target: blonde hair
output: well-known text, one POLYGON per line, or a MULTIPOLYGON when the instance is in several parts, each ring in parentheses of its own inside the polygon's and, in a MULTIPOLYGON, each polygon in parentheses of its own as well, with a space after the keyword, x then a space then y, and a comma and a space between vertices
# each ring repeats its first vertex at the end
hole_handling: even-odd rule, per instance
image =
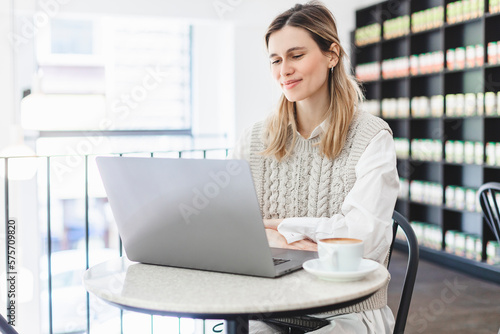
MULTIPOLYGON (((333 71, 329 71, 328 85, 330 100, 327 116, 330 125, 319 142, 320 153, 333 160, 340 154, 346 140, 349 127, 359 102, 363 100, 363 94, 358 83, 354 77, 346 71, 344 64, 349 62, 348 58, 339 41, 335 20, 332 14, 321 2, 311 1, 304 5, 299 4, 277 16, 268 28, 265 37, 266 47, 268 48, 271 34, 287 26, 299 27, 305 29, 325 55, 332 55, 330 48, 333 42, 339 46, 338 62, 333 71)), ((267 147, 261 154, 268 155, 274 155, 279 161, 291 153, 297 139, 297 128, 295 112, 295 102, 289 102, 283 93, 280 98, 277 110, 268 119, 266 124, 266 137, 267 147), (286 147, 287 141, 290 134, 293 138, 291 147, 286 147)))

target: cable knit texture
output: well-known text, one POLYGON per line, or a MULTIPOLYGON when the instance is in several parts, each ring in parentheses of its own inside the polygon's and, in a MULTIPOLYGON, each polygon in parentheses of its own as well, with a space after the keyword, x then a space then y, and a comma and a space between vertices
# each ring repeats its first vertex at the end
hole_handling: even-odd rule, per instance
MULTIPOLYGON (((381 119, 363 111, 357 111, 349 128, 344 147, 339 155, 333 161, 319 154, 319 146, 320 136, 308 140, 298 136, 295 146, 291 155, 279 162, 274 157, 259 155, 265 148, 264 132, 265 126, 264 122, 259 122, 253 125, 250 154, 250 164, 259 201, 264 219, 280 219, 294 217, 330 217, 336 214, 341 214, 341 207, 345 198, 356 182, 355 167, 360 157, 372 139, 382 130, 392 132, 386 122, 381 119)), ((341 314, 381 308, 387 304, 387 285, 371 297, 360 303, 331 313, 341 314)), ((291 145, 291 135, 287 144, 291 145)))

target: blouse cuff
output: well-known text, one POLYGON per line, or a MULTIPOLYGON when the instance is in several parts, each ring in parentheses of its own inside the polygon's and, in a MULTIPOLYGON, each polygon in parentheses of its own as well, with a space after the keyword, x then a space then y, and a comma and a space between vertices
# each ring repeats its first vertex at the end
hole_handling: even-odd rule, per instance
POLYGON ((320 239, 334 237, 334 226, 339 224, 332 224, 331 218, 317 218, 303 217, 301 218, 288 218, 283 220, 278 226, 278 232, 284 236, 288 244, 307 238, 315 242, 320 239))

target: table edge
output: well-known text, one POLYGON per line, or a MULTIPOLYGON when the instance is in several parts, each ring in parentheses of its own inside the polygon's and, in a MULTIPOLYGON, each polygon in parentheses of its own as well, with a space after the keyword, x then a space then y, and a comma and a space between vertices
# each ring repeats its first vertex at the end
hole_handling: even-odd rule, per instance
POLYGON ((361 297, 349 301, 327 305, 309 308, 283 311, 274 311, 254 313, 211 313, 183 312, 167 311, 136 307, 122 304, 104 299, 98 296, 102 300, 109 304, 124 310, 154 315, 164 316, 183 317, 199 319, 217 319, 232 320, 239 319, 260 320, 273 318, 290 317, 311 314, 325 313, 330 311, 340 309, 354 305, 363 301, 374 295, 379 290, 361 297))
MULTIPOLYGON (((155 315, 173 316, 198 318, 201 319, 240 318, 243 316, 248 317, 251 315, 259 315, 259 318, 269 318, 293 316, 304 314, 322 313, 343 308, 348 307, 363 301, 374 295, 378 291, 387 283, 381 281, 376 288, 372 291, 363 296, 354 299, 341 302, 327 302, 328 304, 309 306, 298 309, 283 309, 275 311, 267 310, 260 310, 250 311, 239 310, 235 312, 224 310, 219 310, 215 312, 205 312, 198 310, 193 311, 175 310, 156 309, 146 306, 135 306, 108 298, 98 292, 94 291, 92 287, 88 286, 85 278, 91 269, 90 267, 83 276, 83 285, 86 290, 107 303, 122 309, 127 310, 155 315)), ((380 269, 384 269, 387 275, 387 280, 390 276, 388 270, 384 266, 380 265, 380 269)), ((136 263, 122 257, 119 260, 123 262, 136 263)), ((105 262, 110 262, 115 260, 105 262)), ((289 274, 293 275, 294 273, 289 274)))

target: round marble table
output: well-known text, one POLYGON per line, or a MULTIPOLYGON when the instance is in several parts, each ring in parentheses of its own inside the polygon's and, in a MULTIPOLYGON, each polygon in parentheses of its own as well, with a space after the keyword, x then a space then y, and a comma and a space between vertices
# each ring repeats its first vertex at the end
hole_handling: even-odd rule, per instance
POLYGON ((83 279, 85 289, 104 300, 121 308, 151 314, 206 319, 226 319, 229 333, 248 333, 248 320, 292 316, 315 313, 338 309, 364 300, 386 284, 389 277, 388 271, 381 264, 378 269, 361 280, 352 282, 334 282, 322 280, 302 270, 274 279, 162 266, 150 265, 132 262, 125 258, 118 258, 94 266, 85 272, 83 279))

